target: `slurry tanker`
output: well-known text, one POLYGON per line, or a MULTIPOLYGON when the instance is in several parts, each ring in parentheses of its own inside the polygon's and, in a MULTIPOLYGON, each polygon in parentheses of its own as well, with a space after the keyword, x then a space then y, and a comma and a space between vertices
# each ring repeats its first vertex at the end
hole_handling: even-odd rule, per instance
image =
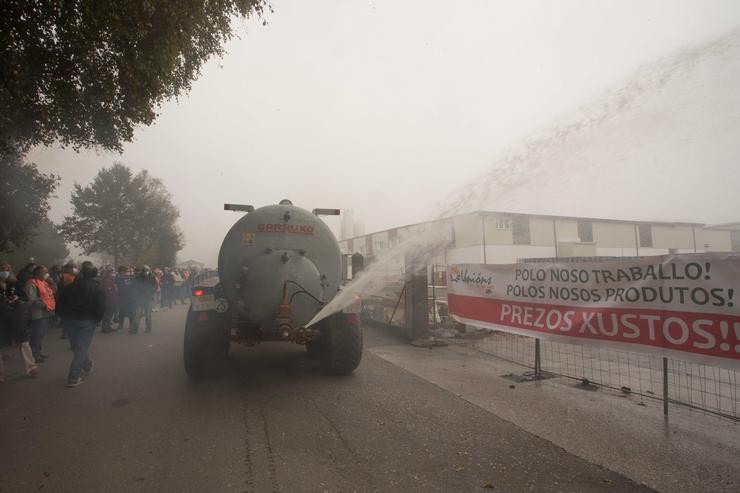
POLYGON ((361 361, 363 341, 357 311, 351 307, 327 317, 311 326, 305 326, 340 290, 341 259, 339 246, 333 233, 318 216, 340 214, 337 209, 315 209, 311 212, 293 205, 288 199, 256 210, 251 206, 226 204, 224 209, 246 212, 231 228, 222 242, 218 260, 218 278, 208 279, 194 286, 184 334, 184 363, 187 374, 195 379, 205 376, 214 360, 226 358, 232 341, 252 347, 262 342, 275 341, 305 345, 310 356, 316 358, 327 372, 334 374, 350 374, 361 361))

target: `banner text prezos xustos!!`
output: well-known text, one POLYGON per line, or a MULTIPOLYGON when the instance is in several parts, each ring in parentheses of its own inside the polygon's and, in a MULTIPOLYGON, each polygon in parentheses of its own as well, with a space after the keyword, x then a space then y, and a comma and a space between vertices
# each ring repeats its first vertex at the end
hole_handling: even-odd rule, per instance
POLYGON ((735 290, 740 278, 740 256, 728 254, 689 254, 594 262, 570 262, 499 265, 466 264, 451 266, 448 273, 449 312, 460 322, 564 342, 592 344, 627 350, 690 358, 698 362, 740 370, 740 312, 735 290))

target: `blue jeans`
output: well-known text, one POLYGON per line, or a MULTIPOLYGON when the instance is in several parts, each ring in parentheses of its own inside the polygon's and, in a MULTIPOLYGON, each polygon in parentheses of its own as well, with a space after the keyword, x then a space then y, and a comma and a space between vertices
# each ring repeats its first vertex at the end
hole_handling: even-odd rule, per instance
POLYGON ((73 381, 80 377, 81 372, 84 368, 89 367, 91 361, 88 355, 88 351, 97 327, 97 322, 92 320, 82 320, 70 319, 68 327, 69 332, 68 336, 73 350, 73 358, 69 369, 68 380, 73 381))
POLYGON ((32 319, 30 322, 30 335, 29 340, 33 356, 38 361, 42 351, 42 341, 47 332, 50 318, 42 318, 40 319, 32 319))

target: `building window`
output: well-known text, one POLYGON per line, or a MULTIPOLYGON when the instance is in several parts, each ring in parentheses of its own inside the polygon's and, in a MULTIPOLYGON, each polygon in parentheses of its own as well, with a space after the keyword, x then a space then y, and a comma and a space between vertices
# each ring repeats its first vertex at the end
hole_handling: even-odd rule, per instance
POLYGON ((577 222, 578 234, 579 238, 581 242, 593 242, 593 226, 591 221, 580 220, 577 222))
POLYGON ((521 217, 515 217, 511 224, 512 230, 513 244, 518 245, 530 245, 530 226, 529 217, 525 216, 521 217))
POLYGON ((510 230, 512 226, 512 223, 510 219, 506 218, 496 218, 495 223, 495 229, 500 230, 510 230))
POLYGON ((639 237, 640 243, 640 247, 651 248, 653 247, 653 241, 651 225, 649 224, 639 224, 638 227, 639 237))

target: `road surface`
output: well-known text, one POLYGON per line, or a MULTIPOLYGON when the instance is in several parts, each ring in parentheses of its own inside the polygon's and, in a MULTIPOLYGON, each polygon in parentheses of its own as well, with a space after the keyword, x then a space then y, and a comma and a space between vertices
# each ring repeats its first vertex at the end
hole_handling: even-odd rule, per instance
MULTIPOLYGON (((45 350, 52 356, 42 367, 42 375, 34 381, 20 376, 17 354, 5 365, 16 375, 0 386, 0 492, 32 491, 87 492, 150 491, 154 492, 387 491, 642 491, 646 489, 622 476, 588 462, 366 351, 361 366, 349 378, 323 375, 301 347, 279 343, 252 348, 234 347, 220 377, 200 382, 189 382, 180 359, 186 306, 154 313, 155 332, 131 336, 124 332, 96 334, 91 351, 96 371, 77 389, 64 388, 71 352, 55 330, 49 333, 45 350)), ((385 343, 383 334, 366 328, 366 347, 385 343)))

